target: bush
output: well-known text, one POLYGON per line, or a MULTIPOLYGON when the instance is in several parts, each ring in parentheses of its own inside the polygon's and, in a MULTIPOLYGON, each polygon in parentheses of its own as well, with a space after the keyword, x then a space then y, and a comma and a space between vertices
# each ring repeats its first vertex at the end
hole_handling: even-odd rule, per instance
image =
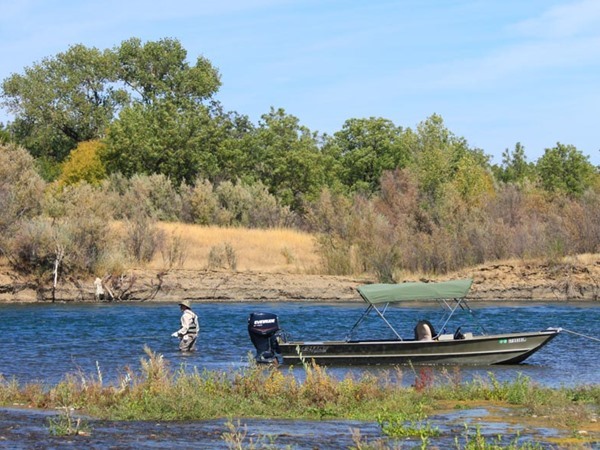
POLYGON ((107 186, 109 190, 118 194, 116 207, 117 213, 115 218, 131 218, 141 212, 147 216, 157 220, 170 221, 180 220, 182 213, 182 202, 181 197, 177 192, 168 178, 161 174, 148 175, 134 175, 130 180, 124 180, 120 177, 111 178, 112 183, 107 186))
POLYGON ((214 223, 218 206, 218 202, 216 197, 213 192, 213 185, 207 180, 198 179, 193 187, 189 187, 184 185, 181 190, 182 194, 183 212, 183 217, 184 221, 201 225, 209 225, 214 223))
POLYGON ((53 226, 57 228, 59 234, 64 235, 67 243, 65 247, 65 260, 69 262, 68 269, 77 272, 94 273, 99 262, 105 253, 111 251, 115 240, 110 225, 111 214, 110 203, 102 190, 85 183, 81 183, 63 188, 57 187, 53 190, 49 191, 44 201, 44 211, 53 221, 53 226))
POLYGON ((208 258, 208 269, 215 269, 228 268, 234 271, 237 269, 237 255, 232 245, 228 243, 224 243, 223 245, 219 246, 215 246, 211 247, 208 258))
POLYGON ((138 213, 129 218, 126 222, 126 228, 125 245, 129 255, 134 261, 143 263, 151 261, 156 251, 163 245, 164 239, 164 233, 157 228, 153 220, 140 211, 138 213))
POLYGON ((174 267, 182 268, 187 257, 187 252, 185 243, 180 236, 173 233, 170 237, 170 239, 164 239, 160 249, 163 261, 167 268, 170 269, 174 267))
POLYGON ((11 239, 8 253, 11 255, 11 262, 13 267, 20 272, 35 274, 40 278, 52 271, 55 262, 60 258, 61 250, 65 244, 60 237, 65 237, 57 229, 52 227, 50 221, 40 218, 34 218, 34 219, 23 221, 17 229, 11 239))
POLYGON ((6 253, 11 236, 24 220, 34 217, 40 213, 45 183, 35 170, 34 160, 25 149, 10 144, 8 145, 0 145, 0 253, 6 253))
POLYGON ((42 205, 45 215, 22 219, 13 233, 6 246, 11 264, 21 272, 35 274, 41 277, 48 273, 55 272, 57 277, 68 274, 81 273, 93 273, 103 255, 109 252, 113 242, 110 229, 109 215, 109 207, 104 201, 100 191, 84 183, 61 189, 56 186, 47 192, 42 205))

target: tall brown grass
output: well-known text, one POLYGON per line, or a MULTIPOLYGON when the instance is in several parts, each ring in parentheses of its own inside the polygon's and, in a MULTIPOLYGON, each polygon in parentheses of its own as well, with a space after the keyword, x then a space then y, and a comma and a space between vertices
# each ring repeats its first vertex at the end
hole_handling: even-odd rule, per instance
MULTIPOLYGON (((281 272, 300 273, 314 272, 319 263, 319 258, 317 253, 313 235, 299 231, 288 229, 261 229, 227 228, 178 223, 170 223, 160 222, 157 226, 168 236, 177 236, 184 244, 185 256, 180 268, 191 270, 202 270, 208 268, 209 256, 212 249, 226 245, 230 246, 235 253, 237 263, 235 268, 239 271, 281 272)), ((153 269, 160 269, 164 267, 164 262, 161 254, 157 252, 147 267, 153 269)))

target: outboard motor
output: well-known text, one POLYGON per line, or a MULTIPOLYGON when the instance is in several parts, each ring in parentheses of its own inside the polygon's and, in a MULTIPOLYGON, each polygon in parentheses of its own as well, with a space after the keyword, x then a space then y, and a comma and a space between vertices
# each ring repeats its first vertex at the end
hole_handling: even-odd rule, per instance
POLYGON ((248 330, 250 338, 256 350, 256 361, 259 363, 271 363, 278 362, 278 356, 279 352, 278 339, 281 334, 277 315, 270 313, 259 313, 251 313, 248 319, 248 330))

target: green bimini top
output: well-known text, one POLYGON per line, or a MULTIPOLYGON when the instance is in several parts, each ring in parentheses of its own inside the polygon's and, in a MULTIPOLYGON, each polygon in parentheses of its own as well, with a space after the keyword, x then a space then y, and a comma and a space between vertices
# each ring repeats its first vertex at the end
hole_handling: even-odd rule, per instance
POLYGON ((367 303, 374 304, 389 303, 420 300, 434 300, 464 298, 468 293, 473 281, 472 279, 462 279, 450 281, 425 283, 423 282, 409 282, 397 284, 372 284, 360 286, 358 290, 360 294, 367 303))

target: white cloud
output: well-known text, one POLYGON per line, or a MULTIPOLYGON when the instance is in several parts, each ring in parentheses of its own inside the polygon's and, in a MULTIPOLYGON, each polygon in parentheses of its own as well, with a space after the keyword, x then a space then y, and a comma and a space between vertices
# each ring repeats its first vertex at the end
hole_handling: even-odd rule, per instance
POLYGON ((512 39, 489 46, 480 56, 471 58, 454 57, 438 63, 405 68, 401 67, 393 74, 373 83, 373 86, 392 83, 394 79, 408 89, 444 91, 455 89, 469 91, 500 89, 504 86, 527 84, 532 81, 558 76, 562 79, 569 79, 570 73, 591 67, 587 78, 597 78, 597 72, 600 61, 600 0, 580 2, 551 9, 537 17, 520 23, 512 28, 527 29, 534 38, 522 39, 512 39), (590 33, 583 33, 586 28, 590 33))
POLYGON ((590 33, 596 35, 600 32, 600 2, 597 0, 583 0, 553 7, 538 17, 526 20, 514 25, 514 30, 525 36, 540 38, 563 38, 581 35, 590 33))

